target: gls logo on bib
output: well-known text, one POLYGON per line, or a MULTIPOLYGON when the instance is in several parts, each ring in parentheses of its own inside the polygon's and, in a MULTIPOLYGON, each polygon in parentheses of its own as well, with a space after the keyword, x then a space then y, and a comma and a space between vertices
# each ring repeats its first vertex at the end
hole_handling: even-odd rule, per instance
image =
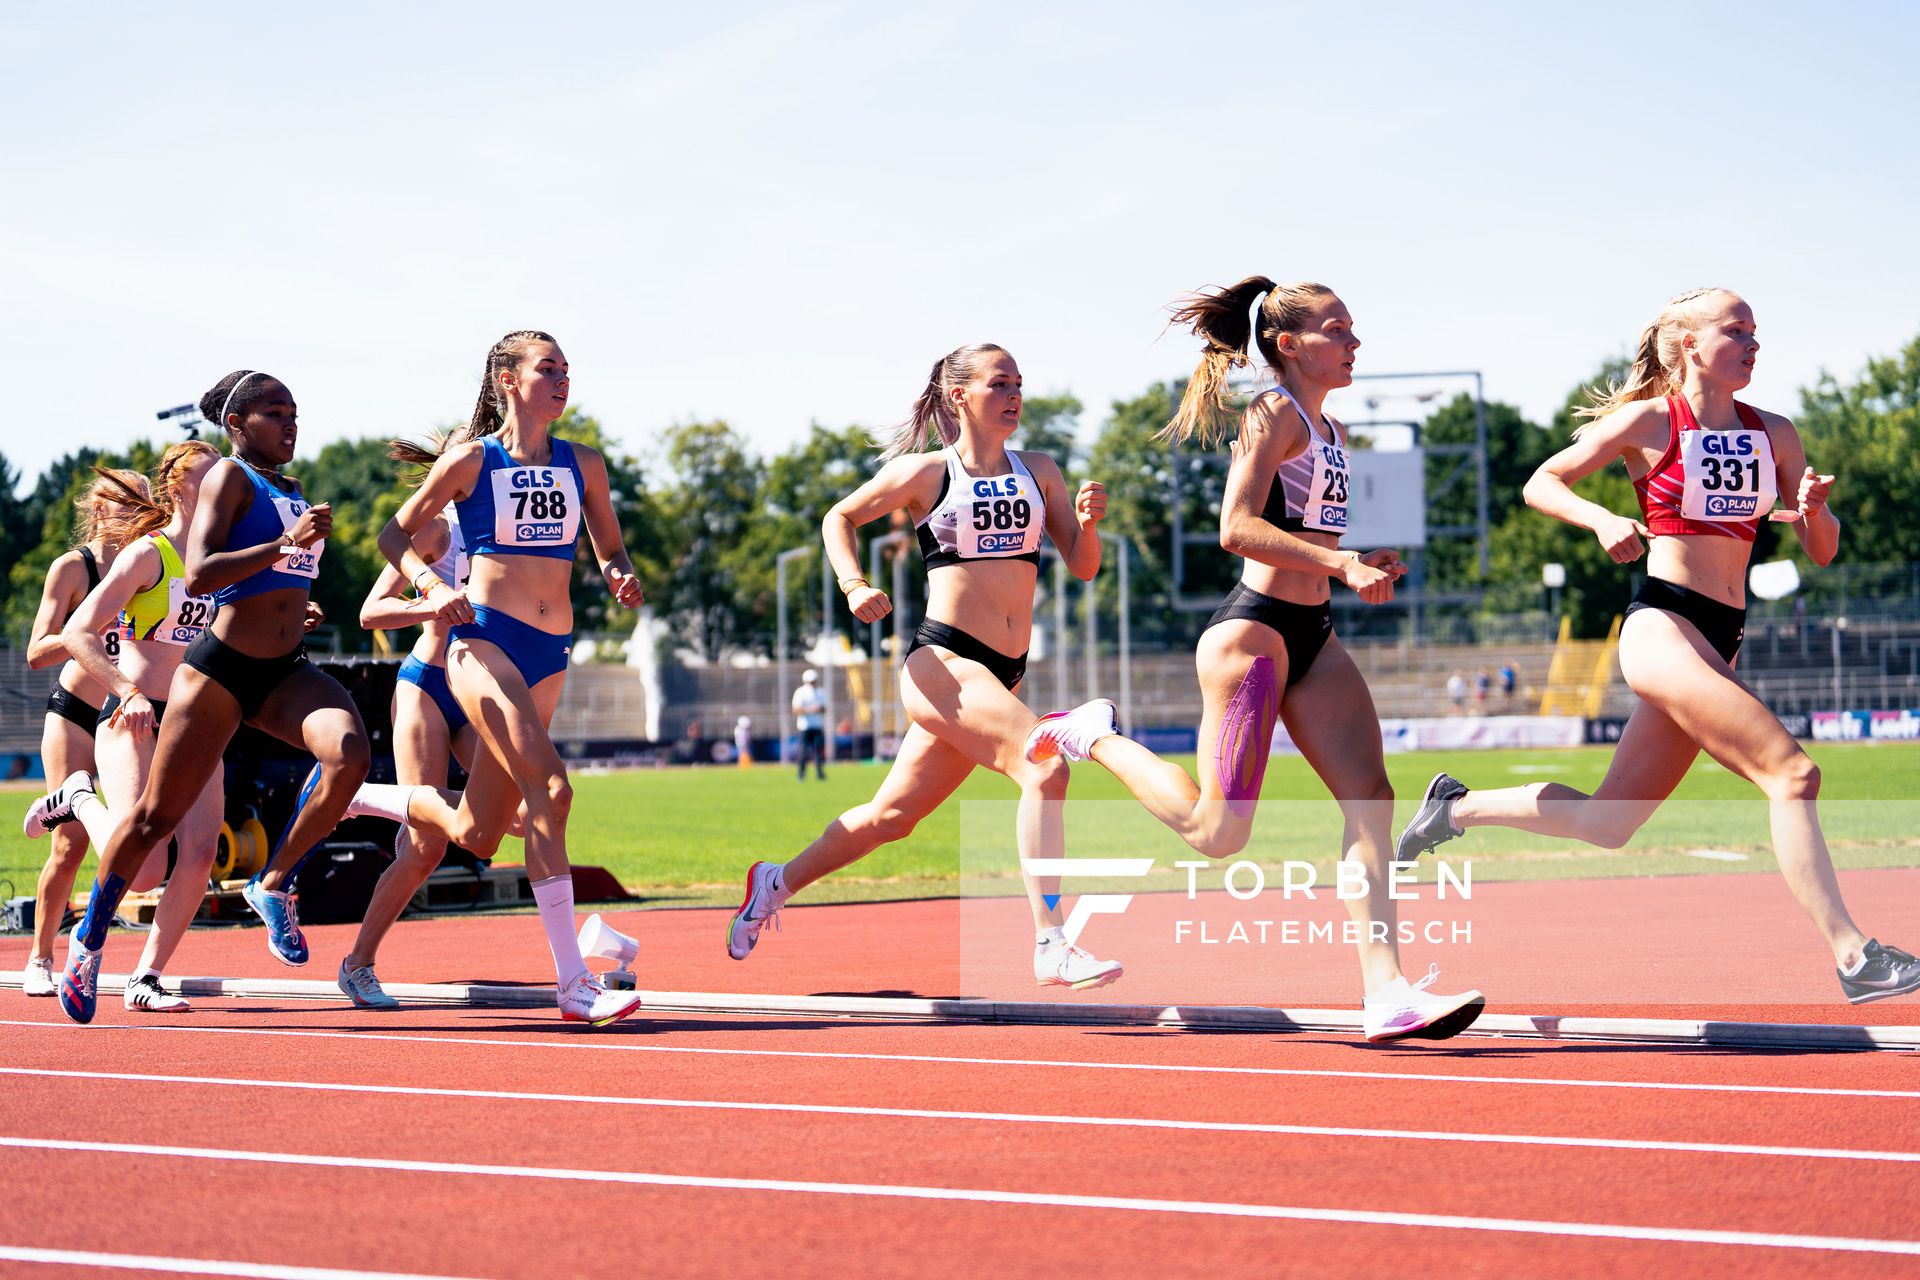
POLYGON ((495 539, 501 546, 565 546, 577 537, 579 494, 572 470, 554 467, 510 467, 494 471, 495 539))
POLYGON ((1772 506, 1778 496, 1770 439, 1762 432, 1743 430, 1724 432, 1690 431, 1683 433, 1682 463, 1683 473, 1682 514, 1684 518, 1726 521, 1753 519, 1772 506))

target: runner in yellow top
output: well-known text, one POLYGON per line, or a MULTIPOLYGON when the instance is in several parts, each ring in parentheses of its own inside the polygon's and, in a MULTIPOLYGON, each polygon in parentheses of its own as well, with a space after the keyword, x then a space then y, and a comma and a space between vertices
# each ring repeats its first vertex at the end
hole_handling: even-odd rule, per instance
MULTIPOLYGON (((100 711, 96 746, 100 783, 114 804, 109 809, 85 770, 69 775, 60 789, 34 806, 41 826, 69 818, 82 823, 95 847, 101 850, 146 784, 170 687, 187 647, 213 619, 214 599, 187 593, 185 568, 178 546, 191 522, 201 483, 220 456, 210 444, 194 440, 170 447, 152 475, 152 499, 129 488, 115 495, 121 514, 108 517, 111 535, 125 548, 99 585, 69 617, 63 638, 73 658, 110 693, 100 711), (100 632, 117 617, 119 638, 117 667, 100 632)), ((204 899, 225 807, 223 769, 218 765, 173 833, 178 861, 170 859, 166 840, 156 846, 129 882, 139 892, 167 883, 139 964, 125 989, 128 1010, 174 1012, 187 1010, 187 1001, 162 989, 160 975, 204 899)))

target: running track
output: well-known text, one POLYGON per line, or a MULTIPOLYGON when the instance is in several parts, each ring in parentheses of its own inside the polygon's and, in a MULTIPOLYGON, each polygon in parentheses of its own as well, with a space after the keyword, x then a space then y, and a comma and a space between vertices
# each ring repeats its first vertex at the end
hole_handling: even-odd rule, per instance
MULTIPOLYGON (((1372 1048, 1343 1037, 645 1014, 606 1033, 566 1030, 545 1012, 416 1008, 378 1017, 320 1003, 222 999, 170 1020, 127 1013, 109 996, 93 1027, 71 1027, 51 1002, 0 990, 0 1275, 155 1275, 156 1271, 306 1277, 320 1269, 433 1276, 710 1275, 1377 1275, 1384 1271, 1502 1275, 1920 1275, 1920 1060, 1906 1053, 1820 1054, 1464 1038, 1442 1046, 1372 1048)), ((642 983, 667 989, 955 993, 960 982, 954 903, 794 910, 746 966, 715 959, 725 913, 674 910, 614 918, 642 938, 642 983)), ((382 970, 395 980, 550 979, 536 925, 525 916, 402 924, 382 970)), ((1632 892, 1724 904, 1761 877, 1700 878, 1560 895, 1562 939, 1611 921, 1618 941, 1632 941, 1632 892)), ((257 930, 195 933, 183 949, 180 972, 277 977, 257 930)), ((1802 1021, 1920 1022, 1916 1003, 1745 1006, 1723 998, 1714 1009, 1802 1021)), ((1914 924, 1918 875, 1850 872, 1849 896, 1876 891, 1875 915, 1914 924)), ((1652 941, 1614 957, 1627 989, 1668 958, 1652 941)), ((1763 965, 1804 962, 1789 901, 1763 965)), ((350 932, 310 929, 316 978, 330 975, 350 932)), ((1507 967, 1526 960, 1474 952, 1473 981, 1496 997, 1507 967)), ((1143 962, 1110 997, 1157 995, 1168 979, 1143 962)), ((138 940, 116 934, 107 968, 124 972, 138 940)), ((0 968, 18 968, 25 942, 4 940, 0 968)), ((1695 1007, 1607 1006, 1679 1018, 1695 1007)))

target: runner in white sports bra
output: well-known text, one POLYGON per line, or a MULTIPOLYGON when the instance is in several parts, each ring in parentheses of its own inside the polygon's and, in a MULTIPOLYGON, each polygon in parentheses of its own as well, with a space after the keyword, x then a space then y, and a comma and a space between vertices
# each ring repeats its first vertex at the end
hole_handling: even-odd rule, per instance
MULTIPOLYGON (((1098 522, 1105 514, 1104 488, 1089 480, 1070 493, 1055 461, 1043 454, 1006 448, 1022 414, 1021 377, 1014 359, 1000 347, 984 344, 959 349, 938 360, 911 416, 896 435, 876 476, 835 506, 822 521, 826 547, 851 612, 862 623, 877 622, 893 604, 860 574, 856 528, 901 510, 912 516, 929 577, 926 619, 917 630, 900 676, 901 696, 912 723, 874 800, 843 813, 807 848, 787 863, 756 862, 748 869, 744 900, 729 929, 728 952, 736 960, 747 958, 766 924, 799 889, 907 835, 980 765, 999 771, 1021 787, 1016 839, 1020 859, 1064 857, 1063 812, 1068 773, 1061 761, 1027 761, 1021 747, 1037 717, 1015 695, 1025 669, 1041 538, 1049 537, 1073 574, 1090 581, 1101 563, 1098 522), (943 447, 931 452, 911 452, 925 437, 943 447)), ((1095 958, 1066 939, 1058 879, 1024 876, 1036 930, 1035 981, 1084 991, 1120 978, 1120 962, 1095 958)))
POLYGON ((1114 773, 1154 816, 1209 858, 1232 857, 1248 844, 1277 718, 1337 801, 1346 820, 1342 855, 1364 867, 1370 893, 1346 902, 1360 928, 1364 1035, 1374 1041, 1447 1038, 1470 1026, 1485 1005, 1478 991, 1442 997, 1429 991, 1437 968, 1415 985, 1403 977, 1396 941, 1397 907, 1390 895, 1392 790, 1386 774, 1377 714, 1363 676, 1333 633, 1329 599, 1336 577, 1369 604, 1387 603, 1406 568, 1391 548, 1362 553, 1341 549, 1350 487, 1345 432, 1321 411, 1329 392, 1350 385, 1358 341, 1346 305, 1325 285, 1279 284, 1258 276, 1186 297, 1173 314, 1206 341, 1206 351, 1164 436, 1178 443, 1194 436, 1211 445, 1224 433, 1228 371, 1246 363, 1253 342, 1278 384, 1253 398, 1234 443, 1221 514, 1221 545, 1244 559, 1241 578, 1203 631, 1195 656, 1205 705, 1198 740, 1198 784, 1181 768, 1117 733, 1112 702, 1102 699, 1040 722, 1029 745, 1029 755, 1093 759, 1114 773))

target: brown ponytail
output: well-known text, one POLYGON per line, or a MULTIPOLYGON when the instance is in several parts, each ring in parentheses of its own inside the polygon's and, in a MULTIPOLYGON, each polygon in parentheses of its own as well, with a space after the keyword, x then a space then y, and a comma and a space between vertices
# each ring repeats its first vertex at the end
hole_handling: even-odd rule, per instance
POLYGON ((391 459, 415 470, 416 474, 409 477, 411 483, 418 484, 449 447, 496 433, 505 422, 506 402, 498 381, 500 371, 517 367, 529 347, 536 342, 558 345, 549 333, 532 330, 510 332, 494 343, 487 354, 486 365, 475 407, 467 424, 450 432, 437 435, 430 446, 403 439, 392 441, 388 452, 391 459))
POLYGON ((1320 300, 1335 295, 1326 286, 1309 282, 1280 285, 1263 276, 1251 276, 1232 286, 1199 290, 1175 303, 1170 324, 1184 324, 1205 341, 1205 350, 1170 422, 1156 437, 1176 444, 1197 437, 1205 448, 1214 446, 1224 435, 1232 407, 1227 383, 1232 369, 1250 366, 1249 345, 1254 344, 1267 367, 1278 377, 1284 365, 1277 338, 1280 333, 1297 332, 1320 300), (1257 325, 1251 311, 1257 299, 1259 304, 1257 325))
POLYGON ((926 448, 938 448, 952 445, 959 437, 960 419, 949 394, 952 388, 971 382, 983 356, 1006 352, 996 344, 982 343, 959 348, 934 362, 926 384, 918 397, 908 418, 897 426, 891 438, 885 442, 881 457, 883 462, 919 450, 924 439, 926 448))

